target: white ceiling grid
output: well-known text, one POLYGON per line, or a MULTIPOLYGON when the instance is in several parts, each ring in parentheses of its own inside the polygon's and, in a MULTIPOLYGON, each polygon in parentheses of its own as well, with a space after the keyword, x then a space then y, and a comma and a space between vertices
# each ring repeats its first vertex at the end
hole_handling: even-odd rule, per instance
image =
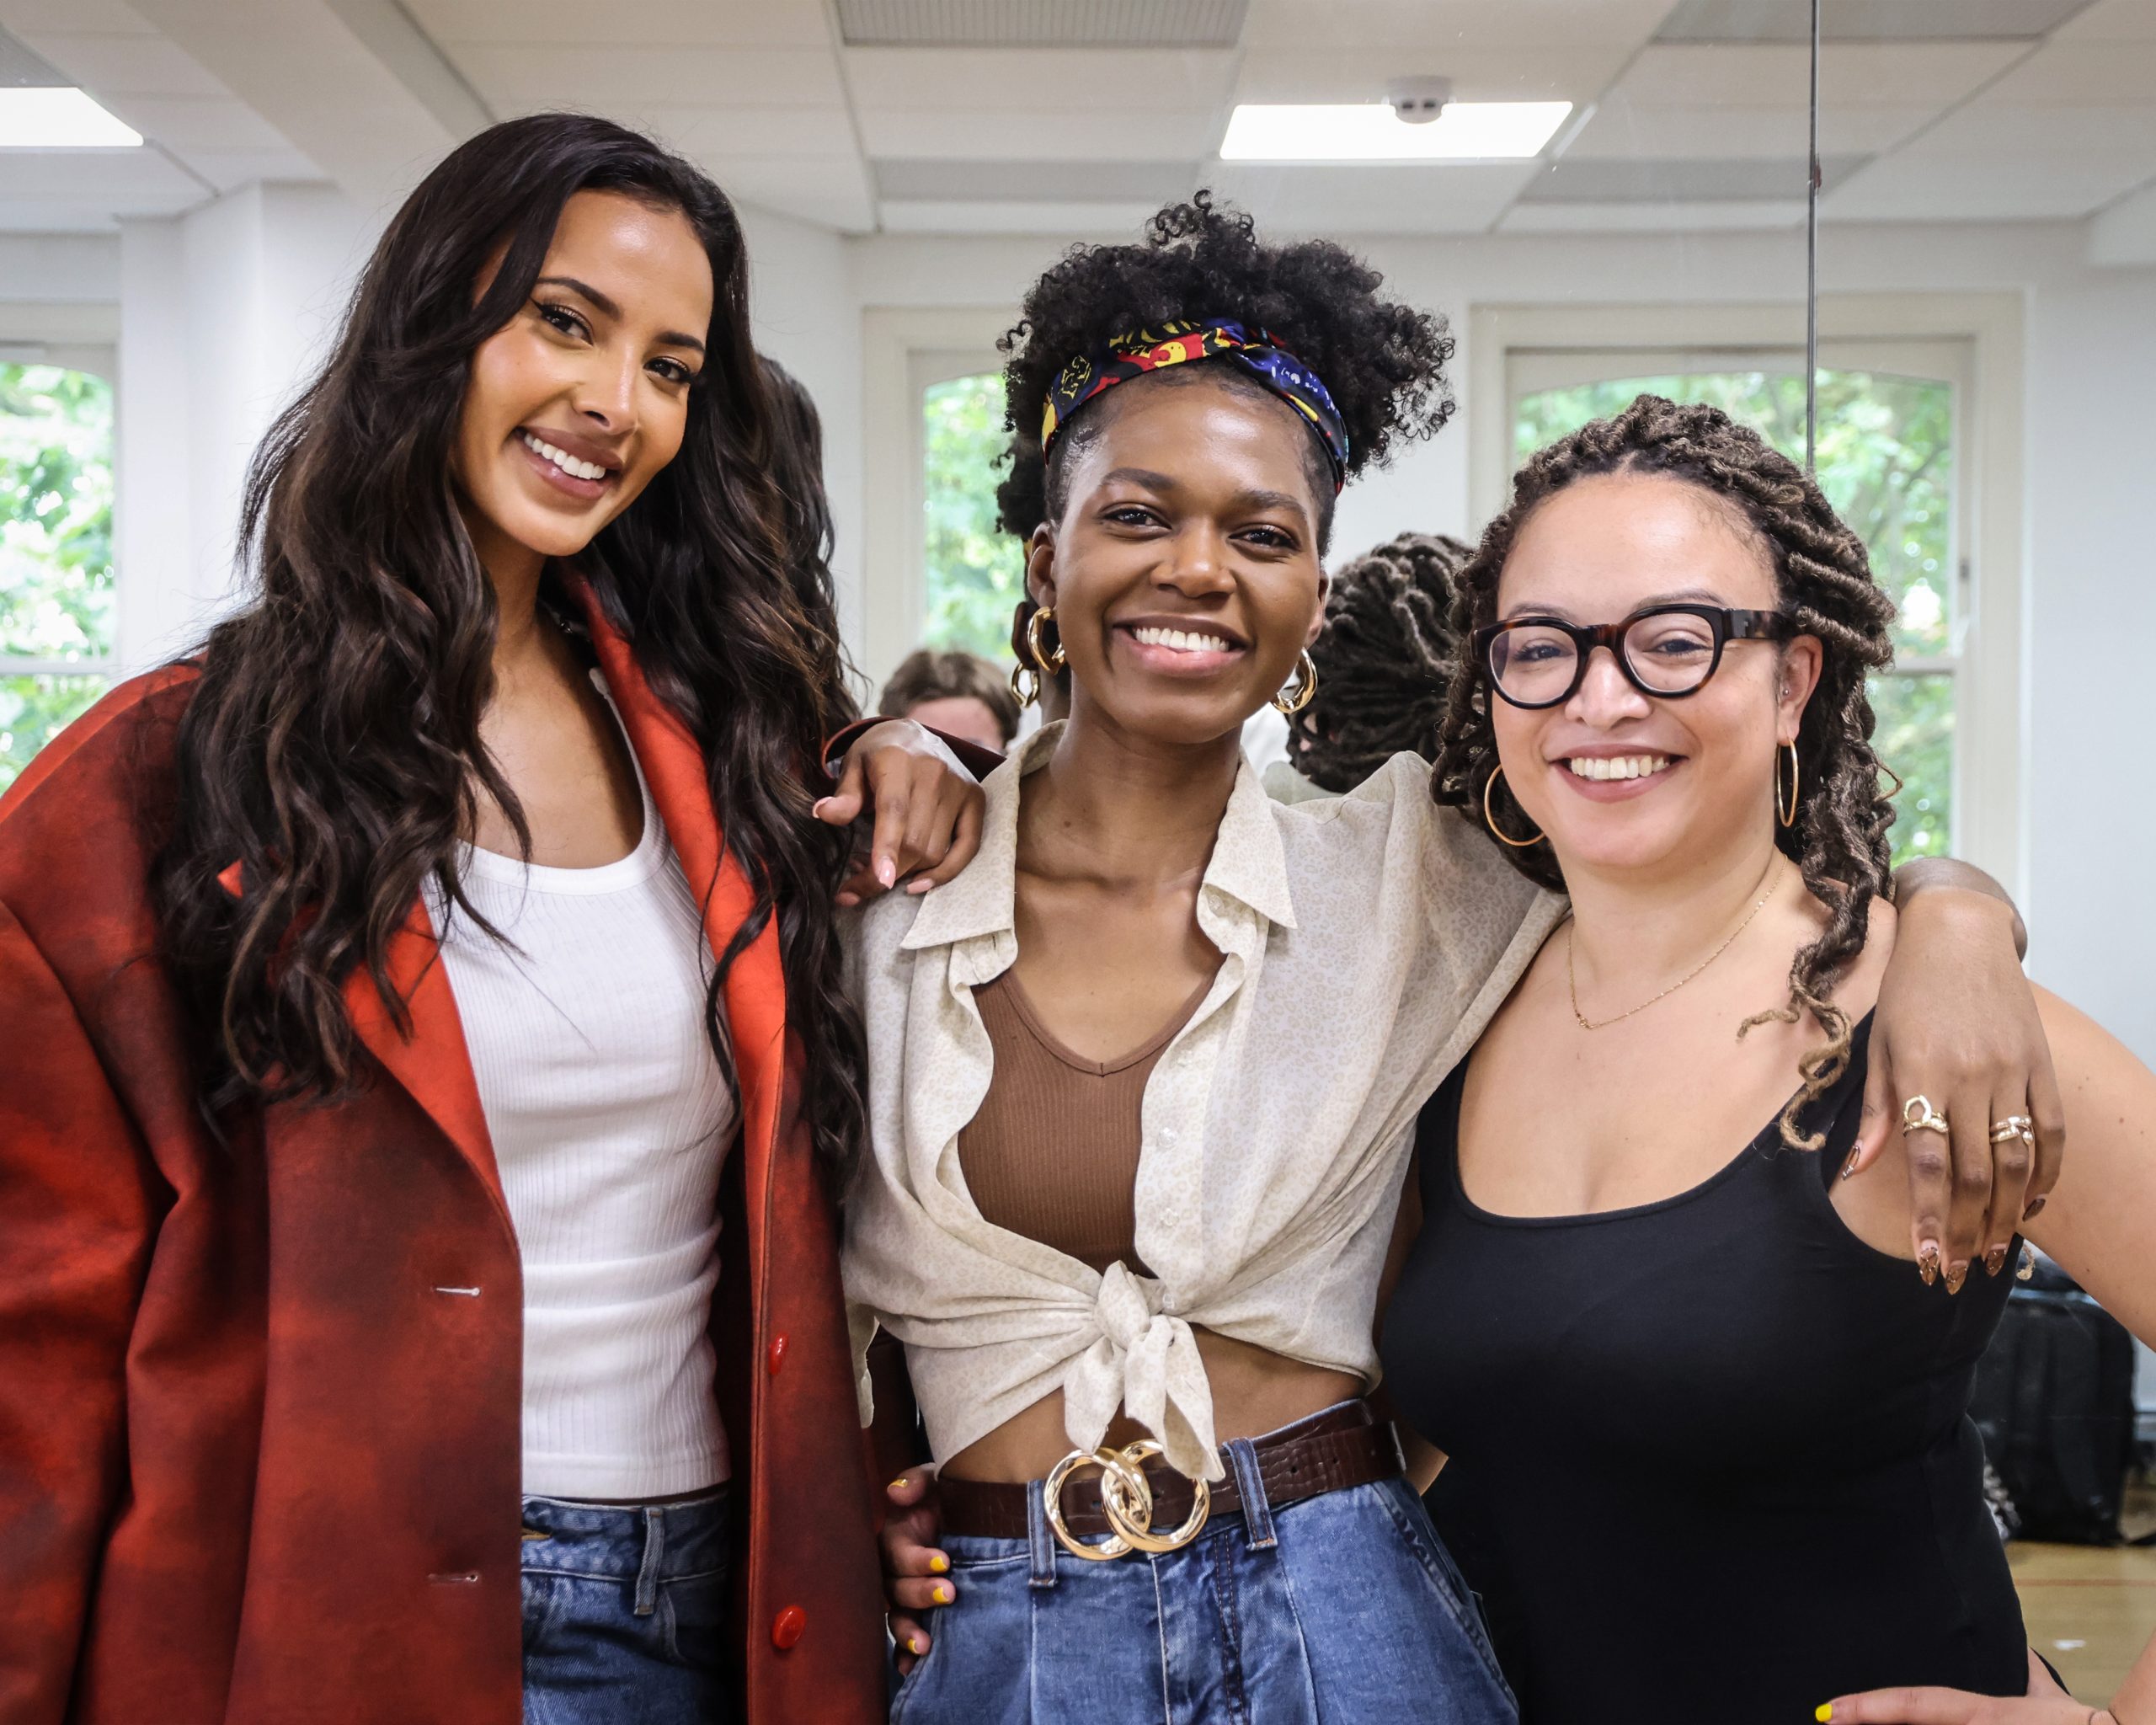
MULTIPOLYGON (((648 127, 704 163, 739 198, 845 232, 1127 232, 1162 200, 1209 184, 1278 227, 1365 232, 1615 232, 1785 225, 1801 220, 1807 128, 1804 0, 628 0, 601 12, 570 0, 0 0, 0 24, 152 141, 151 151, 14 152, 0 158, 0 227, 61 228, 179 209, 248 179, 328 176, 371 192, 409 174, 410 136, 345 137, 381 120, 355 109, 331 126, 277 88, 275 56, 307 43, 357 54, 373 26, 409 32, 403 61, 296 71, 332 107, 339 88, 376 93, 418 53, 454 91, 418 92, 425 136, 452 137, 493 116, 568 106, 648 127), (1369 101, 1408 73, 1449 77, 1459 100, 1568 99, 1580 110, 1540 161, 1286 166, 1221 163, 1215 154, 1229 110, 1239 101, 1369 101)), ((2156 0, 1828 0, 1821 147, 1830 163, 1822 211, 1832 221, 1967 221, 2081 217, 2156 183, 2156 0)))

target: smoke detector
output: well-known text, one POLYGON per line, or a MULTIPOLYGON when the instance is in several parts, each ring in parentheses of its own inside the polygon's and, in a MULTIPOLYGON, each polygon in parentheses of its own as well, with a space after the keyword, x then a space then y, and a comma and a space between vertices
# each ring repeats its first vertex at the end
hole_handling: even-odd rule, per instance
POLYGON ((1425 125, 1437 120, 1452 99, 1452 80, 1439 77, 1423 77, 1395 80, 1387 88, 1387 99, 1397 118, 1406 124, 1425 125))

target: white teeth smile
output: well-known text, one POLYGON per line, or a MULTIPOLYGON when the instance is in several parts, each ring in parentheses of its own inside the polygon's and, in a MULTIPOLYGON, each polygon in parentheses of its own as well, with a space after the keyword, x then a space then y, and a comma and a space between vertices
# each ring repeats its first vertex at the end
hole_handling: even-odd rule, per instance
POLYGON ((1660 755, 1641 755, 1614 757, 1572 757, 1564 763, 1577 777, 1594 781, 1627 780, 1648 777, 1667 769, 1672 764, 1670 757, 1660 755))
POLYGON ((1140 644, 1166 648, 1177 652, 1225 652, 1231 650, 1230 643, 1214 634, 1153 627, 1140 627, 1131 631, 1133 638, 1140 644))
POLYGON ((568 475, 584 480, 597 480, 604 478, 609 471, 606 467, 577 459, 526 430, 519 434, 527 446, 568 475))

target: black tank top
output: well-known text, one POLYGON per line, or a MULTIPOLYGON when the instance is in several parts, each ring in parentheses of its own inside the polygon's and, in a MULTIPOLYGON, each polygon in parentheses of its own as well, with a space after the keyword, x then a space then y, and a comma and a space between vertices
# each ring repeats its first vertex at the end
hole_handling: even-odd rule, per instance
POLYGON ((1831 1182, 1858 1132, 1868 1017, 1847 1074, 1807 1110, 1806 1130, 1827 1133, 1819 1154, 1786 1150, 1771 1123, 1718 1174, 1671 1199, 1596 1215, 1508 1220, 1477 1210, 1461 1189, 1456 1149, 1464 1065, 1424 1108, 1417 1131, 1425 1225, 1386 1316, 1381 1346, 1388 1386, 1401 1415, 1450 1457, 1429 1500, 1434 1519, 1482 1603, 1527 1725, 1734 1724, 1804 1718, 1831 1696, 1890 1685, 1945 1685, 1998 1696, 2026 1692, 2025 1634, 2004 1549, 1982 1497, 1980 1442, 1966 1412, 1974 1370, 2013 1283, 1977 1268, 1958 1297, 1854 1237, 1831 1205, 1831 1182))

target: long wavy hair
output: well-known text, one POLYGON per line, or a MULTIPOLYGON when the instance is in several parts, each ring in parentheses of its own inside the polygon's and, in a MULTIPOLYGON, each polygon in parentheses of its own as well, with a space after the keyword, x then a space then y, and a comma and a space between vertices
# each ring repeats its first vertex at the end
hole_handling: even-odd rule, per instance
MULTIPOLYGON (((811 819, 808 785, 821 738, 852 716, 828 573, 819 558, 792 555, 788 510, 771 478, 773 412, 750 333, 744 241, 731 203, 705 174, 640 135, 594 117, 543 114, 495 126, 452 152, 398 211, 363 273, 330 358, 256 451, 244 494, 242 540, 253 593, 192 655, 200 674, 178 732, 178 809, 153 872, 163 955, 201 1032, 201 1101, 213 1119, 234 1106, 345 1097, 369 1076, 344 1004, 344 984, 363 968, 400 1029, 410 1022, 389 978, 387 948, 424 885, 484 928, 457 883, 457 846, 472 834, 482 788, 530 846, 523 811, 481 740, 498 621, 494 596, 460 516, 450 465, 474 350, 526 303, 568 199, 585 190, 622 193, 683 215, 702 242, 715 284, 706 364, 691 397, 680 452, 574 562, 651 685, 702 749, 720 827, 754 889, 754 911, 712 969, 706 1027, 729 1082, 738 1083, 721 999, 732 963, 776 915, 792 1025, 806 1054, 804 1103, 820 1152, 843 1165, 860 1138, 862 1036, 841 984, 831 897, 847 857, 846 835, 811 819), (217 880, 235 859, 242 865, 237 900, 217 880)), ((550 574, 541 602, 561 605, 550 574)))
MULTIPOLYGON (((1591 423, 1536 453, 1515 476, 1511 506, 1489 526, 1476 552, 1456 574, 1453 626, 1460 639, 1496 618, 1499 577, 1518 532, 1533 512, 1555 494, 1588 476, 1623 473, 1662 474, 1700 488, 1746 521, 1772 562, 1780 607, 1822 644, 1820 680, 1804 710, 1796 741, 1800 786, 1794 822, 1776 830, 1776 842, 1831 916, 1826 932, 1795 956, 1785 1006, 1747 1020, 1738 1033, 1770 1018, 1792 1023, 1808 1012, 1828 1039, 1799 1060, 1802 1084, 1781 1115, 1780 1134, 1791 1146, 1816 1151, 1824 1140, 1800 1131, 1801 1110, 1839 1078, 1849 1060, 1852 1027, 1830 991, 1865 944, 1870 901, 1889 889, 1892 805, 1881 789, 1881 765, 1870 745, 1875 719, 1865 691, 1866 673, 1891 663, 1893 602, 1872 579, 1865 548, 1800 467, 1717 409, 1642 394, 1619 415, 1591 423)), ((1452 684, 1432 785, 1438 802, 1465 808, 1480 823, 1485 793, 1498 765, 1486 670, 1472 656, 1452 684)), ((1562 891, 1563 876, 1547 846, 1503 851, 1516 868, 1539 884, 1562 891)), ((1508 790, 1492 797, 1496 817, 1514 833, 1528 823, 1508 790)))

